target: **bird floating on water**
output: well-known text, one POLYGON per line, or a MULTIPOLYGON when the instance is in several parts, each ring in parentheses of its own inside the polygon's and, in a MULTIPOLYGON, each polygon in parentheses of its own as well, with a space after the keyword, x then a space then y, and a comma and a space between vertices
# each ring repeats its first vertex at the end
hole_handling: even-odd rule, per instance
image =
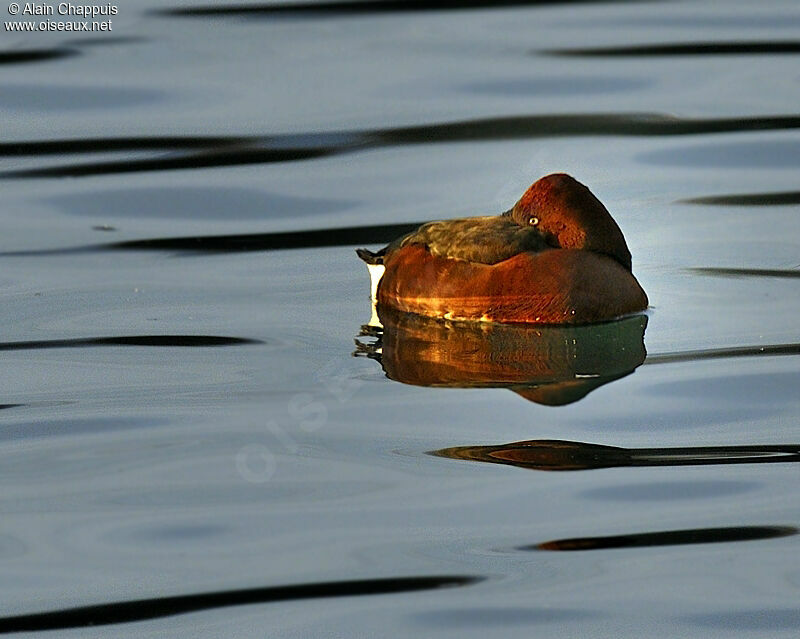
POLYGON ((647 309, 648 298, 631 271, 631 256, 622 233, 604 205, 585 186, 567 174, 549 174, 534 183, 511 209, 499 215, 428 222, 376 252, 358 248, 358 256, 368 264, 373 301, 397 310, 446 319, 539 324, 579 324, 610 320, 647 309))

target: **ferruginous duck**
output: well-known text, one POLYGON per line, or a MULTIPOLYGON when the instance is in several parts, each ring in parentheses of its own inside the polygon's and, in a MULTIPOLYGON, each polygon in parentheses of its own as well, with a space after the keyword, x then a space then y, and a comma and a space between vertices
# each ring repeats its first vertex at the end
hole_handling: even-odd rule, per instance
POLYGON ((577 324, 604 321, 647 309, 648 298, 631 271, 631 255, 621 231, 605 207, 585 186, 567 174, 551 174, 536 181, 510 210, 500 215, 429 222, 376 252, 358 248, 358 256, 367 263, 372 281, 373 302, 405 312, 448 319, 541 324, 577 324))

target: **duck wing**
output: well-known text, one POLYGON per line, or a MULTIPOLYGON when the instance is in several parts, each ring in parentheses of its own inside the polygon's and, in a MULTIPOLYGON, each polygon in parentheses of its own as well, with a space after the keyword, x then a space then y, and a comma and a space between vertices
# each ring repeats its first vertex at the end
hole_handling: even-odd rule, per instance
POLYGON ((386 248, 386 252, 412 244, 422 244, 435 256, 490 265, 498 263, 523 252, 538 252, 549 247, 541 233, 533 228, 520 226, 509 217, 497 216, 487 216, 428 222, 418 229, 395 241, 386 248))

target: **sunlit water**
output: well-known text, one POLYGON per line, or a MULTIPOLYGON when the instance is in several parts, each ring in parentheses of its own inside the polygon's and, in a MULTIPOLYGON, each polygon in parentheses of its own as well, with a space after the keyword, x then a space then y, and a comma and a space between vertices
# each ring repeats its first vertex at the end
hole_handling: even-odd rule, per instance
MULTIPOLYGON (((121 2, 111 34, 3 33, 0 39, 1 357, 0 375, 0 631, 48 631, 71 637, 550 636, 567 637, 796 636, 800 623, 798 451, 800 167, 800 14, 794 2, 670 3, 523 3, 445 10, 438 3, 339 4, 328 10, 235 10, 205 11, 188 0, 121 2), (641 325, 612 369, 556 367, 555 379, 601 380, 555 407, 536 401, 537 363, 498 382, 484 366, 498 350, 478 346, 480 377, 442 384, 441 368, 420 369, 437 388, 401 373, 393 358, 408 344, 384 334, 382 362, 375 334, 361 329, 370 317, 368 276, 353 247, 378 247, 415 221, 505 211, 534 179, 553 171, 567 171, 589 186, 610 209, 626 235, 637 276, 651 299, 641 351, 641 325)), ((607 342, 601 337, 531 337, 531 344, 574 344, 581 357, 607 342)), ((530 339, 522 334, 502 353, 514 362, 530 339)), ((420 352, 437 354, 436 331, 424 333, 420 352)))

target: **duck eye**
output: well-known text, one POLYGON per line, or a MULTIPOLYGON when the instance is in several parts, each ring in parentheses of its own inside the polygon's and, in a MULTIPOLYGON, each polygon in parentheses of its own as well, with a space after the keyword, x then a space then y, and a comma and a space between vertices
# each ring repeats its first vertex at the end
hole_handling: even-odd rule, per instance
POLYGON ((528 223, 530 226, 534 226, 538 225, 539 221, 538 217, 533 216, 528 219, 528 223))

